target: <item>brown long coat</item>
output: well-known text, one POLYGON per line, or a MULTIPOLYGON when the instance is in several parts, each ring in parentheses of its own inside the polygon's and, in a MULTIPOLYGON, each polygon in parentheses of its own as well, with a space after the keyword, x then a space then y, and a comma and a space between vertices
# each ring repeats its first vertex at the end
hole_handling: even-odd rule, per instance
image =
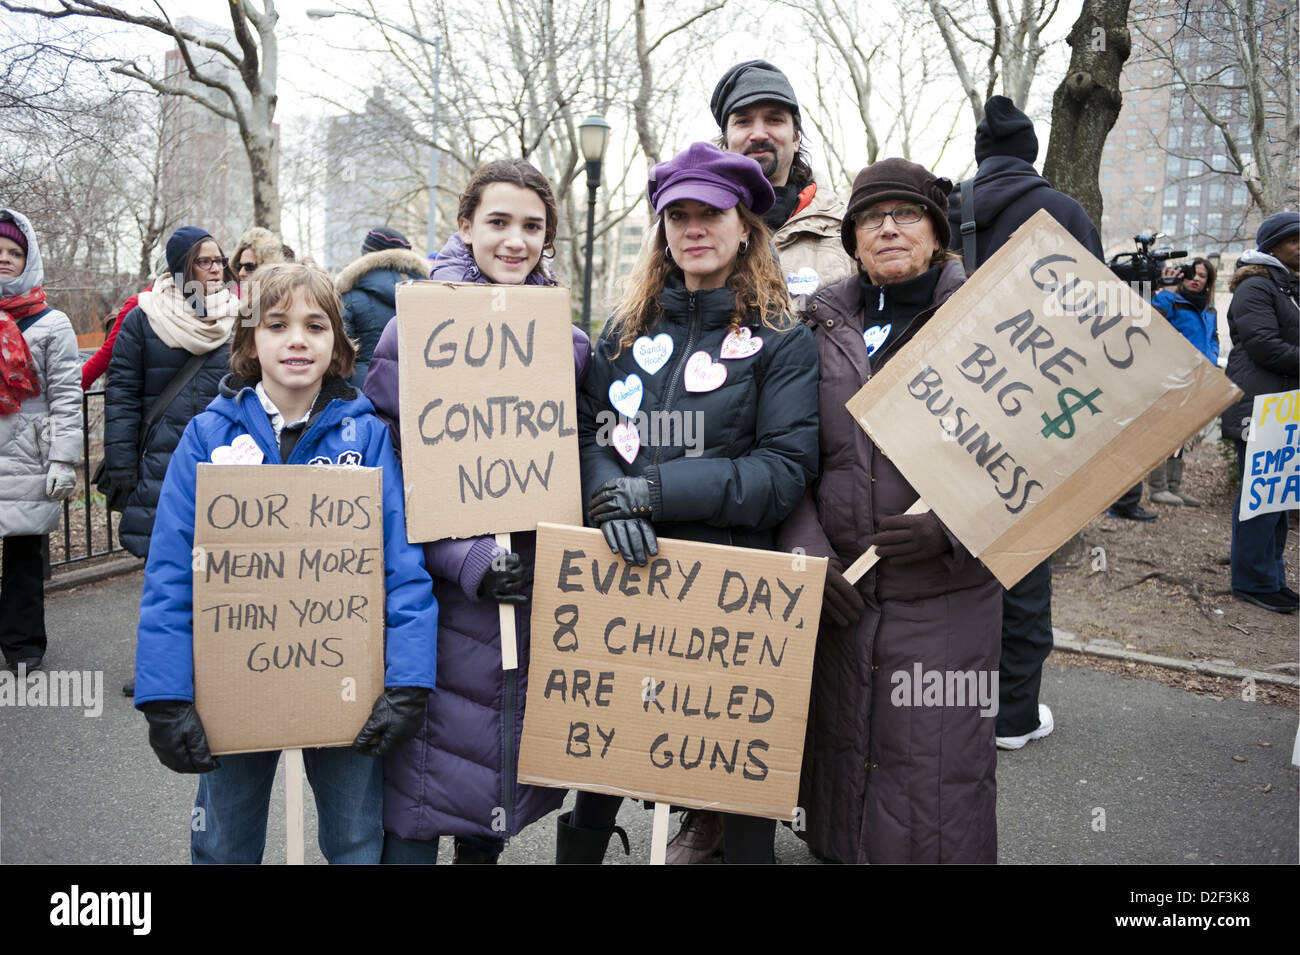
MULTIPOLYGON (((999 666, 1002 591, 993 576, 952 537, 953 551, 938 559, 893 567, 881 562, 857 586, 868 607, 856 626, 820 629, 799 804, 806 810, 806 840, 819 856, 841 862, 996 862, 995 716, 979 716, 980 707, 896 705, 905 683, 913 685, 914 665, 945 674, 974 671, 992 690, 992 712, 996 713, 997 689, 992 680, 999 666)), ((821 476, 778 534, 781 549, 803 548, 809 555, 829 557, 842 568, 862 554, 883 517, 903 513, 919 495, 843 407, 878 368, 898 353, 898 344, 876 356, 877 368, 872 370, 863 339, 863 292, 856 276, 820 292, 804 316, 819 346, 821 476)), ((940 274, 932 307, 913 320, 902 345, 965 280, 960 262, 949 262, 940 274)))

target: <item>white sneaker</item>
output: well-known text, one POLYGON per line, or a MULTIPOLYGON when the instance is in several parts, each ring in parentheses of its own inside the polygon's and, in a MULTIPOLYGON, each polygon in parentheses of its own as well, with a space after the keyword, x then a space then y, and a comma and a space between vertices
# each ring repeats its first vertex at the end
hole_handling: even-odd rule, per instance
POLYGON ((1052 713, 1048 706, 1040 703, 1038 707, 1040 722, 1038 727, 1032 731, 1024 735, 1009 737, 996 737, 996 745, 998 749, 1011 750, 1017 750, 1025 746, 1029 741, 1043 738, 1051 734, 1054 729, 1054 722, 1052 713))

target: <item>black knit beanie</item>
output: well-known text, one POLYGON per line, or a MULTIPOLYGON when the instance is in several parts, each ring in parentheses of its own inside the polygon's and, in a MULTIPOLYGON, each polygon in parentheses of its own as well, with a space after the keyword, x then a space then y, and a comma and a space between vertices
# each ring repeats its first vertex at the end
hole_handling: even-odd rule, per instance
POLYGON ((975 156, 978 163, 991 156, 1006 156, 1020 158, 1032 164, 1037 160, 1039 145, 1032 122, 1007 96, 992 96, 986 103, 984 109, 984 119, 977 125, 975 145, 975 156))

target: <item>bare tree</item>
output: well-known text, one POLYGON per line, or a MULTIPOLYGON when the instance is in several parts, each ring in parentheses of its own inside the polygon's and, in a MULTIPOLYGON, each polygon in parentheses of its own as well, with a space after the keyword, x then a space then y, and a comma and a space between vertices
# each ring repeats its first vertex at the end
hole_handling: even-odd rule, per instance
POLYGON ((1131 49, 1128 21, 1129 0, 1084 0, 1084 4, 1067 40, 1072 49, 1069 71, 1055 92, 1053 100, 1052 127, 1043 173, 1054 187, 1078 200, 1094 223, 1102 223, 1103 203, 1099 186, 1099 172, 1102 150, 1121 109, 1120 75, 1131 49))
POLYGON ((120 6, 95 0, 53 0, 50 6, 32 6, 13 0, 0 0, 0 6, 11 12, 58 20, 75 17, 95 19, 145 28, 175 40, 191 86, 179 81, 180 77, 160 77, 136 59, 123 59, 112 67, 113 72, 143 83, 158 93, 190 99, 220 117, 237 124, 251 172, 255 223, 279 233, 281 212, 278 191, 273 120, 277 101, 278 44, 275 30, 278 17, 274 0, 263 0, 260 11, 251 0, 226 0, 233 31, 233 44, 176 25, 159 3, 157 17, 129 11, 120 6))
POLYGON ((999 91, 1011 99, 1017 107, 1024 110, 1039 61, 1044 51, 1041 36, 1057 9, 1058 0, 924 0, 940 32, 977 123, 983 119, 983 102, 999 91))
POLYGON ((1168 88, 1173 102, 1185 110, 1193 129, 1211 130, 1208 142, 1198 135, 1162 145, 1168 153, 1190 161, 1194 175, 1221 175, 1240 179, 1263 216, 1297 204, 1297 157, 1300 153, 1300 125, 1295 78, 1300 68, 1300 50, 1297 45, 1297 13, 1293 4, 1271 0, 1261 3, 1224 0, 1181 0, 1147 4, 1133 16, 1133 27, 1141 39, 1141 55, 1134 61, 1142 67, 1145 89, 1168 88))

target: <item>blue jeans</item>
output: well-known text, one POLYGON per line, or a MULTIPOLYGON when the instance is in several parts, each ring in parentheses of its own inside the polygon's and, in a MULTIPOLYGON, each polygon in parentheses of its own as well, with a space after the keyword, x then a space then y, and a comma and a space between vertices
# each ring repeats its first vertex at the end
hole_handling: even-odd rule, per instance
MULTIPOLYGON (((191 853, 193 864, 260 864, 263 855, 270 798, 280 751, 219 756, 220 768, 200 776, 192 823, 191 853)), ((318 812, 318 845, 330 864, 379 864, 383 846, 382 809, 383 780, 382 760, 358 754, 349 747, 303 749, 305 770, 315 798, 318 812)))
MULTIPOLYGON (((1239 502, 1234 500, 1232 514, 1232 531, 1230 557, 1231 589, 1256 594, 1275 594, 1286 585, 1284 556, 1288 531, 1288 515, 1286 511, 1263 514, 1243 521, 1239 518, 1239 502)), ((1244 487, 1248 473, 1245 443, 1236 441, 1237 460, 1244 487)))

